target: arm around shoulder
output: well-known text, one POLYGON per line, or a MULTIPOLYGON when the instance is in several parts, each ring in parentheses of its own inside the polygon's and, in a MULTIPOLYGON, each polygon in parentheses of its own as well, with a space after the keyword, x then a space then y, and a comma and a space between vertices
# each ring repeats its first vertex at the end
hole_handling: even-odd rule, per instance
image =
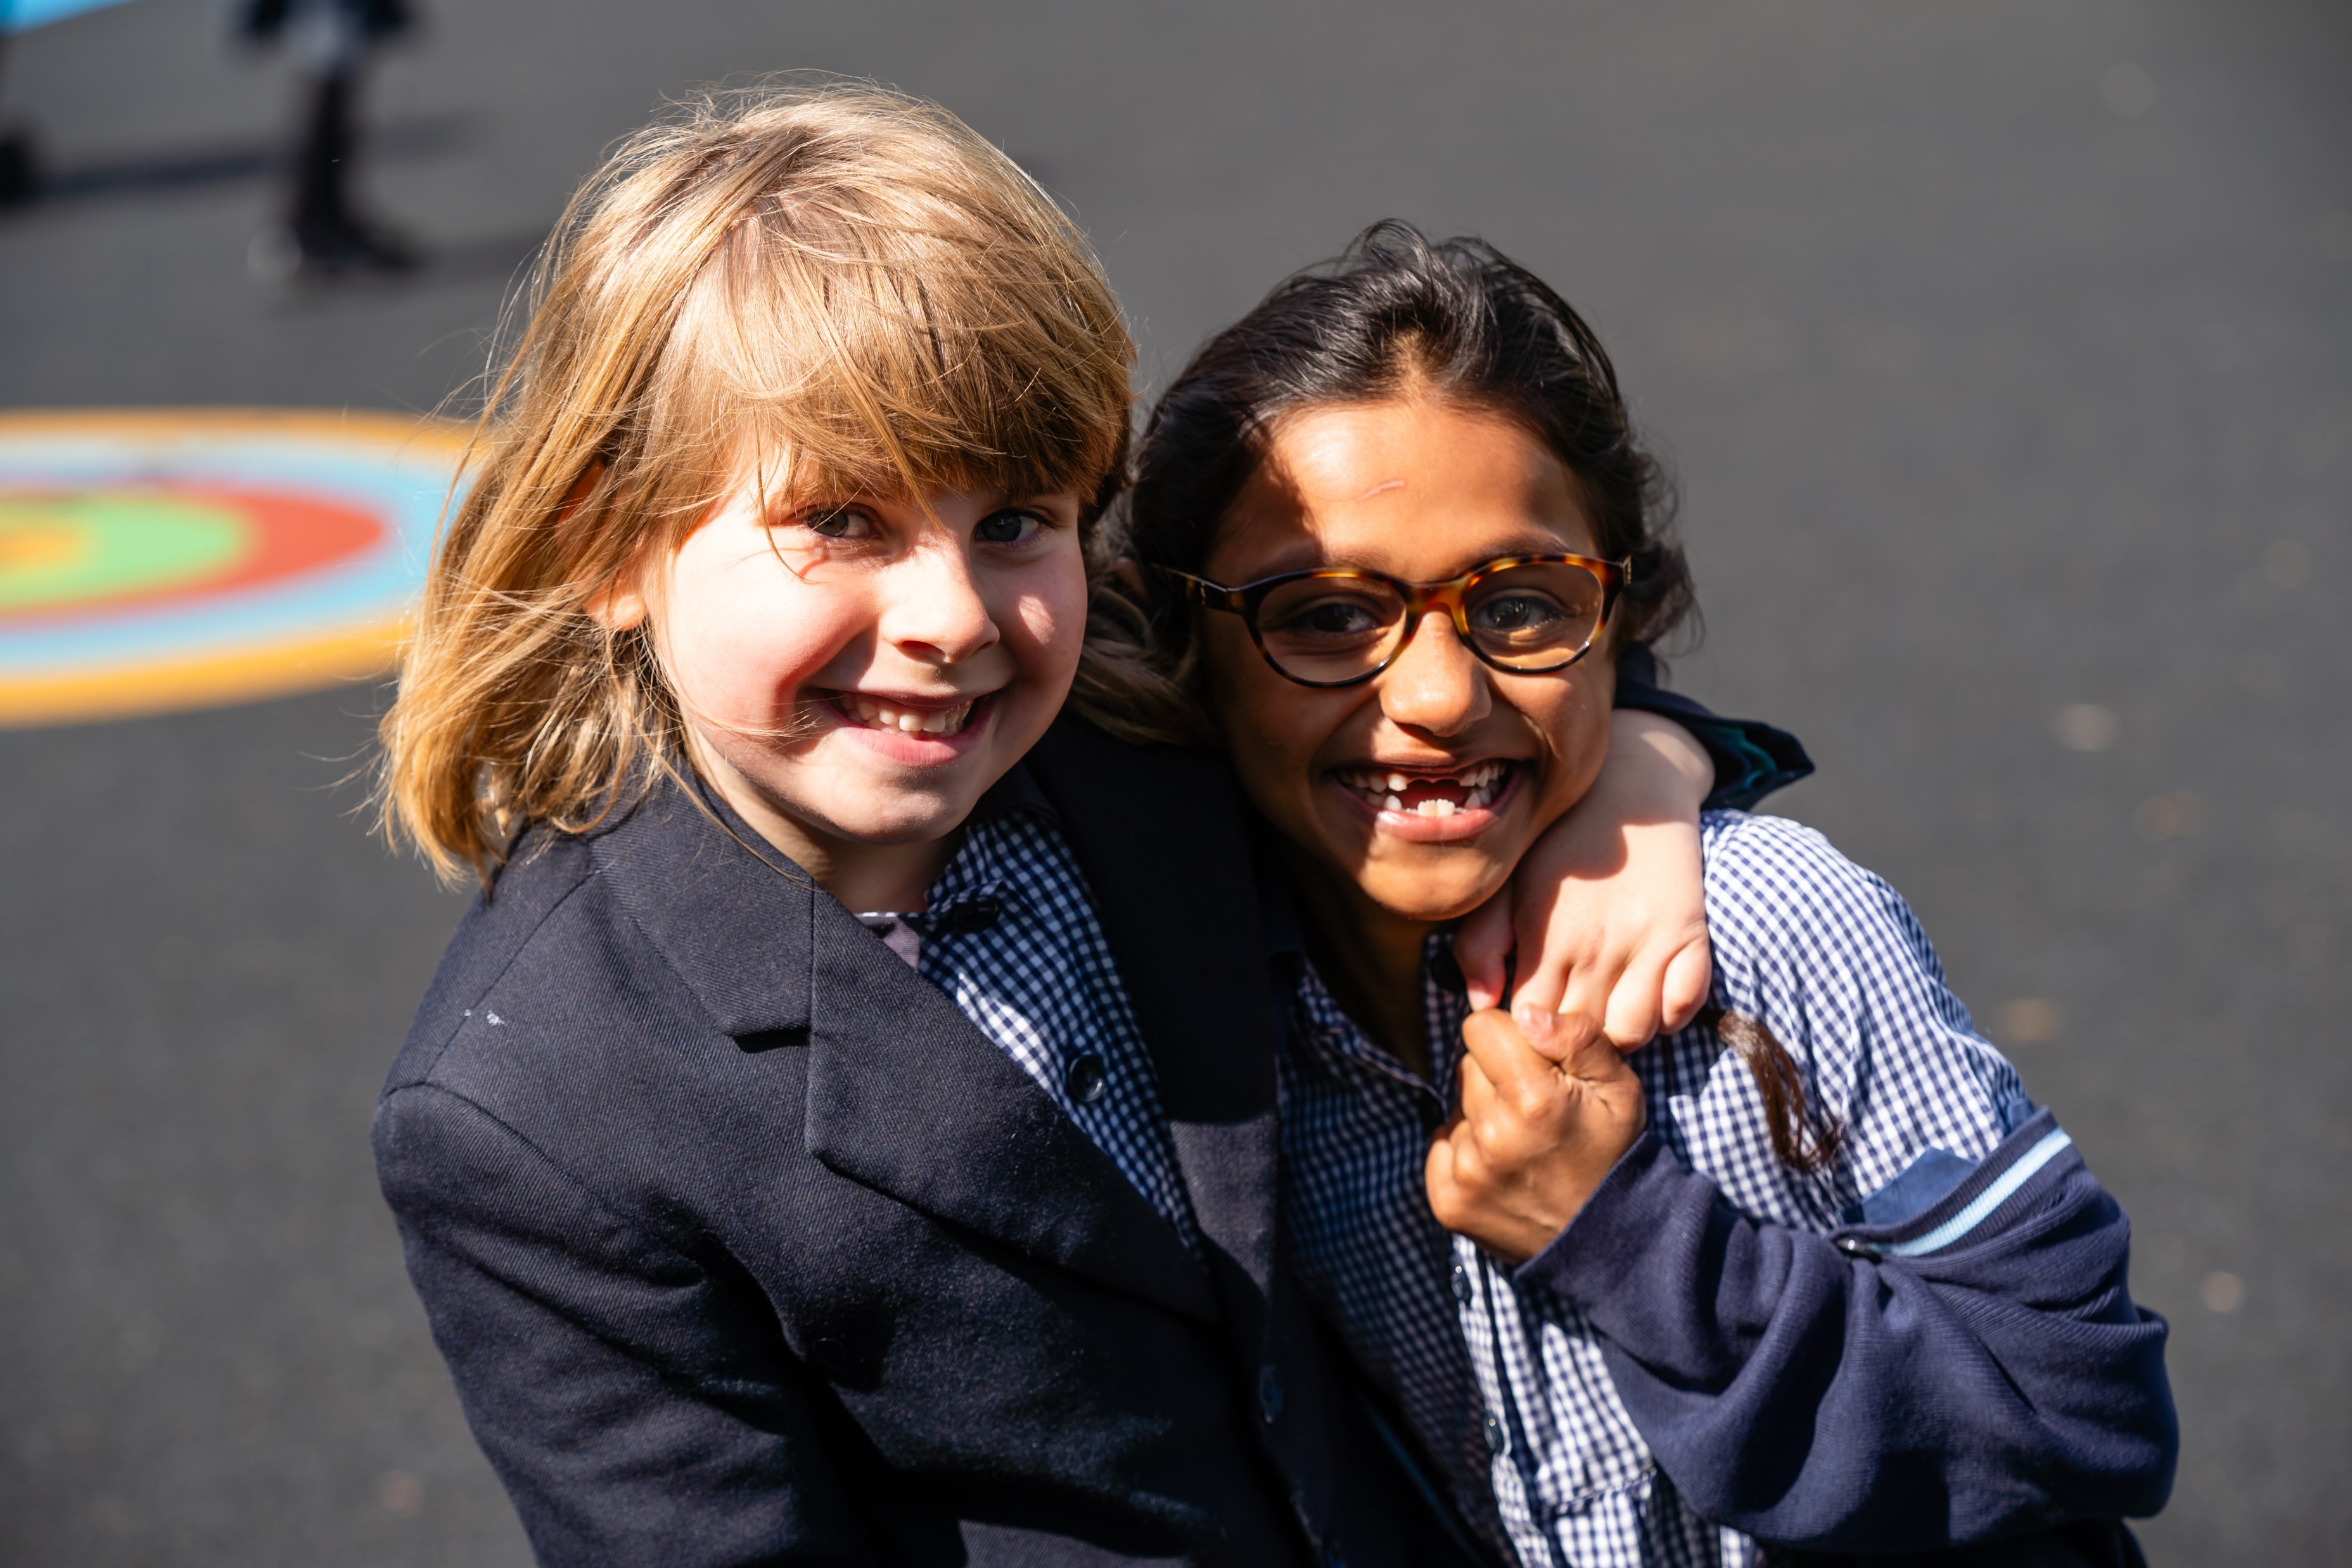
POLYGON ((820 1437, 818 1407, 758 1290, 727 1265, 611 1208, 543 1152, 476 1103, 437 1087, 420 1083, 388 1092, 375 1114, 373 1137, 380 1183, 401 1228, 408 1267, 474 1432, 512 1497, 541 1563, 699 1565, 871 1562, 873 1553, 820 1437))

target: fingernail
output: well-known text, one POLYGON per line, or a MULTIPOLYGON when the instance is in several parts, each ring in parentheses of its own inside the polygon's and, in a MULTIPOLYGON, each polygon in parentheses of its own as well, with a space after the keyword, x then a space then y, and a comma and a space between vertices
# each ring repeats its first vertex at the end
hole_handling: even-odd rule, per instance
POLYGON ((1532 1043, 1538 1043, 1549 1038, 1554 1025, 1554 1014, 1530 1004, 1524 1004, 1514 1010, 1514 1019, 1523 1035, 1532 1043))

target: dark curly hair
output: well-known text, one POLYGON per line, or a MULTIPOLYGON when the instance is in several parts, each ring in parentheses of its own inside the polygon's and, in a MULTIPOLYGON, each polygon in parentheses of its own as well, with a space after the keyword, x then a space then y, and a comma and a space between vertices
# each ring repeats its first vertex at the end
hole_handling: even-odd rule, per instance
POLYGON ((1261 462, 1271 429, 1283 414, 1311 405, 1370 402, 1410 391, 1492 411, 1517 421, 1557 455, 1580 484, 1601 556, 1633 560, 1633 580, 1620 601, 1620 643, 1659 639, 1696 609, 1686 559, 1669 533, 1673 494, 1660 465, 1635 436, 1611 359, 1586 321, 1552 287, 1482 240, 1465 236, 1433 243, 1410 224, 1388 219, 1362 232, 1339 257, 1295 274, 1200 350, 1156 404, 1145 426, 1129 489, 1099 551, 1087 649, 1073 700, 1097 725, 1133 740, 1171 742, 1205 739, 1191 619, 1156 583, 1150 568, 1200 571, 1222 518, 1261 462))

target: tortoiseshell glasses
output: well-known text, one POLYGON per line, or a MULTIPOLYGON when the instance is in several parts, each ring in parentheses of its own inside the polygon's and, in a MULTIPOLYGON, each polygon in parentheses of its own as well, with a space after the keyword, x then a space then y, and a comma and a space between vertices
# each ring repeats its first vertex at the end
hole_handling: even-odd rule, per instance
POLYGON ((1373 678, 1394 661, 1424 615, 1444 612, 1466 647, 1491 667, 1512 674, 1548 674, 1569 667, 1591 650, 1631 574, 1631 560, 1607 561, 1570 553, 1499 557, 1450 580, 1418 585, 1364 570, 1336 568, 1283 573, 1234 588, 1168 568, 1156 569, 1190 601, 1241 616, 1265 659, 1278 674, 1298 684, 1319 687, 1348 686, 1373 678))

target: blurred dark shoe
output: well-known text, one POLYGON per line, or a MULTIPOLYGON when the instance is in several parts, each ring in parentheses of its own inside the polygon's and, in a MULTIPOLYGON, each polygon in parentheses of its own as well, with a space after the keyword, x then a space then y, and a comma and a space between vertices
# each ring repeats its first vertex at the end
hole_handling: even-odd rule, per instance
POLYGON ((367 276, 389 277, 411 273, 422 264, 418 250, 396 234, 375 225, 353 221, 329 226, 299 229, 277 225, 256 235, 248 246, 247 264, 254 275, 266 282, 326 281, 367 276))
POLYGON ((415 270, 423 259, 415 247, 399 235, 373 224, 352 221, 317 239, 304 238, 303 246, 306 256, 315 256, 333 271, 402 274, 415 270))
POLYGON ((33 143, 30 133, 20 129, 0 133, 0 207, 30 202, 36 193, 37 181, 33 143))

